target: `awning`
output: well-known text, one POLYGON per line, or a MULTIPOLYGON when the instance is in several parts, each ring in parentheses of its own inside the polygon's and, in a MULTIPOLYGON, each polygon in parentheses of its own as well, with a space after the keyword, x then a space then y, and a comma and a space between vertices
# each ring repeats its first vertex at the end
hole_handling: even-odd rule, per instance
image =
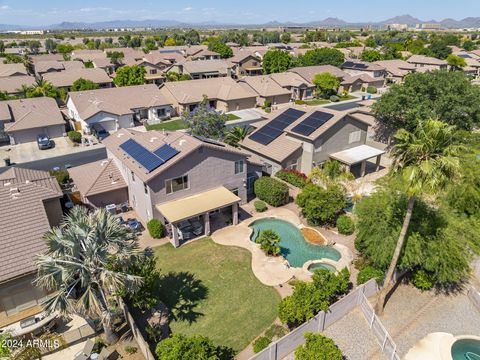
POLYGON ((328 155, 331 159, 337 160, 345 164, 350 165, 356 164, 369 159, 385 153, 385 151, 366 145, 362 145, 328 155))
POLYGON ((229 190, 222 186, 217 188, 194 195, 165 203, 156 205, 156 209, 171 223, 173 223, 194 217, 205 213, 211 211, 232 205, 241 201, 240 198, 229 190))

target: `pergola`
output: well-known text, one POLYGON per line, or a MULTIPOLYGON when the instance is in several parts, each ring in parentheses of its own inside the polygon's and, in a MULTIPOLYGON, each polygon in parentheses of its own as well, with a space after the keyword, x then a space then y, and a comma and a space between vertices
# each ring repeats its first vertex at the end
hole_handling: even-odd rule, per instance
POLYGON ((203 215, 204 221, 204 231, 205 235, 210 235, 210 212, 230 206, 232 206, 232 221, 233 225, 238 225, 238 204, 241 200, 239 197, 229 190, 222 186, 217 188, 200 193, 187 197, 156 205, 156 208, 162 215, 172 225, 172 236, 173 244, 176 248, 181 244, 178 237, 177 226, 179 222, 203 215))
POLYGON ((366 161, 376 157, 376 171, 378 171, 380 167, 381 156, 386 153, 385 151, 368 145, 362 145, 355 147, 331 154, 330 153, 329 157, 342 163, 346 165, 349 172, 351 167, 356 164, 361 163, 361 177, 365 176, 366 166, 366 161))

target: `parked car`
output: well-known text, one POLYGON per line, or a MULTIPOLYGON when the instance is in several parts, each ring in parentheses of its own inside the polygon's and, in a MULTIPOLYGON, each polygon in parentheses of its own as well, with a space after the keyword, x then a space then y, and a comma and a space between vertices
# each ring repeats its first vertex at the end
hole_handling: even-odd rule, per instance
POLYGON ((109 132, 106 131, 101 124, 97 123, 92 125, 92 133, 97 139, 101 141, 102 140, 110 135, 109 132))
POLYGON ((53 144, 49 137, 45 134, 41 134, 37 135, 37 143, 38 147, 40 150, 52 148, 53 146, 53 144))

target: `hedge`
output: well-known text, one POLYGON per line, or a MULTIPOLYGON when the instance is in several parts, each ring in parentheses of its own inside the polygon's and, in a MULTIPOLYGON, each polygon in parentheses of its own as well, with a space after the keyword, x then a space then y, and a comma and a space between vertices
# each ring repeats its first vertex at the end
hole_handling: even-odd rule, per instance
POLYGON ((255 201, 254 202, 254 206, 256 211, 259 212, 263 212, 267 210, 268 208, 264 201, 257 200, 255 201))
POLYGON ((163 224, 157 219, 151 219, 147 224, 147 228, 151 237, 157 239, 161 238, 163 237, 165 233, 165 229, 163 224))
POLYGON ((329 96, 331 97, 329 98, 331 102, 339 102, 340 100, 340 98, 336 95, 331 95, 333 96, 329 96))
POLYGON ((266 348, 270 345, 271 341, 270 339, 264 336, 257 338, 253 343, 253 349, 254 353, 258 353, 266 348))
POLYGON ((350 235, 354 233, 355 227, 353 220, 348 216, 346 215, 342 215, 337 219, 336 224, 336 226, 339 233, 345 235, 350 235))
POLYGON ((357 276, 357 285, 360 285, 365 283, 371 279, 376 279, 377 282, 381 282, 383 280, 384 276, 384 272, 371 266, 366 266, 360 270, 357 276))
POLYGON ((80 132, 76 131, 69 131, 67 134, 71 141, 75 142, 76 143, 80 143, 82 138, 82 136, 80 132))
POLYGON ((299 188, 303 188, 305 185, 307 181, 307 176, 304 174, 296 170, 284 169, 282 169, 275 174, 276 177, 290 184, 299 188))
POLYGON ((375 94, 377 93, 377 89, 373 86, 368 86, 367 89, 367 93, 371 94, 375 94))
POLYGON ((57 181, 60 185, 63 185, 69 182, 69 178, 70 180, 69 173, 66 169, 62 169, 60 170, 51 170, 49 171, 50 175, 55 177, 57 181))
POLYGON ((277 207, 285 204, 288 202, 289 192, 288 186, 284 183, 270 177, 261 177, 255 181, 254 186, 254 191, 256 195, 259 199, 264 201, 268 204, 272 206, 277 207))

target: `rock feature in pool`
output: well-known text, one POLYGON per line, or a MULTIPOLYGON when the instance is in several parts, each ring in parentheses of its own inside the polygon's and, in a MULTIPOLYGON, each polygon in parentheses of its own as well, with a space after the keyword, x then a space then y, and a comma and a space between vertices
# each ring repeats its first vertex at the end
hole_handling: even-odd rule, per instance
POLYGON ((307 242, 301 232, 296 226, 289 222, 284 220, 273 218, 266 218, 256 220, 249 225, 253 231, 250 238, 251 241, 255 242, 261 231, 269 229, 275 231, 280 237, 281 254, 288 262, 291 266, 301 268, 306 261, 315 260, 326 258, 337 261, 341 258, 341 254, 335 249, 328 246, 314 245, 307 242))
POLYGON ((305 240, 312 244, 317 245, 322 245, 326 246, 328 245, 328 241, 327 240, 321 233, 314 229, 307 227, 303 227, 301 230, 305 240))

